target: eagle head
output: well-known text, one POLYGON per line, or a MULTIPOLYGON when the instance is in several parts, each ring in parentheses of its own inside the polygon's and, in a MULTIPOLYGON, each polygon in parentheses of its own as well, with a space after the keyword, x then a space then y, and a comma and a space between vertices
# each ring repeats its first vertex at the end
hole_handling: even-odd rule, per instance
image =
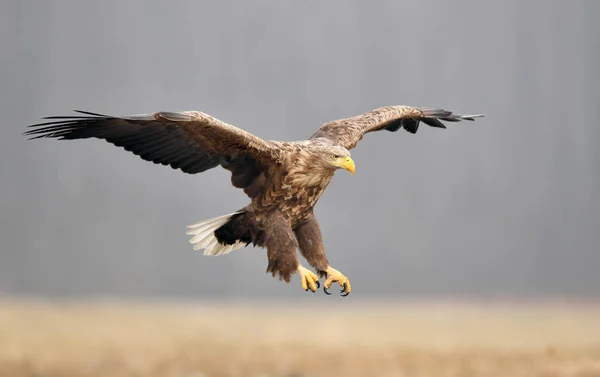
POLYGON ((329 166, 335 169, 341 168, 347 170, 353 175, 355 171, 355 164, 350 156, 350 152, 345 148, 340 146, 328 146, 321 151, 322 161, 326 162, 329 166))

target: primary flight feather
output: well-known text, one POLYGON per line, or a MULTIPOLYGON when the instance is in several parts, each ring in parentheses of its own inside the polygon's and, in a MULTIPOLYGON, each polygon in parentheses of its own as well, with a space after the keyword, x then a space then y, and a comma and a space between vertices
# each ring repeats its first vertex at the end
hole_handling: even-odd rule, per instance
POLYGON ((323 246, 321 232, 312 210, 338 168, 344 169, 353 174, 355 169, 349 150, 355 147, 366 133, 382 130, 394 132, 402 128, 411 133, 416 133, 421 122, 432 127, 445 128, 443 122, 473 121, 484 114, 462 115, 441 109, 404 106, 392 106, 379 108, 357 116, 325 123, 308 140, 288 142, 264 140, 250 133, 198 111, 171 112, 125 116, 110 116, 77 110, 80 115, 47 117, 48 122, 34 125, 25 134, 34 138, 80 139, 89 138, 100 138, 125 149, 148 161, 169 166, 190 174, 195 174, 220 166, 230 171, 232 185, 243 190, 251 201, 247 206, 233 213, 190 225, 188 233, 195 250, 204 249, 204 255, 222 255, 251 244, 267 249, 268 262, 267 271, 288 283, 296 272, 300 276, 303 289, 315 292, 320 286, 319 277, 326 279, 323 285, 325 293, 335 281, 342 287, 341 293, 344 297, 352 291, 349 279, 329 264, 323 246), (317 274, 302 266, 296 254, 297 247, 317 274))

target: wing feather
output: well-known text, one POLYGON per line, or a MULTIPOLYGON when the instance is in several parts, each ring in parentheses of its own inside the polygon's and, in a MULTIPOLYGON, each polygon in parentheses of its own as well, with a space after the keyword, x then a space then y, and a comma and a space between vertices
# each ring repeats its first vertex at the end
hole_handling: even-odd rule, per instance
POLYGON ((267 162, 277 158, 277 149, 273 144, 234 126, 230 125, 204 113, 196 111, 168 112, 122 116, 110 116, 86 111, 74 110, 81 115, 75 116, 52 116, 44 118, 47 122, 32 125, 30 130, 24 133, 32 139, 43 138, 55 138, 61 140, 93 138, 103 139, 137 155, 143 159, 158 164, 167 165, 191 174, 198 173, 218 166, 223 157, 235 158, 241 155, 246 155, 259 162, 267 162))
POLYGON ((476 118, 485 116, 484 114, 468 115, 455 114, 450 111, 440 109, 424 107, 398 106, 391 106, 389 107, 382 107, 354 117, 331 121, 323 124, 317 132, 311 136, 311 139, 321 138, 325 138, 337 145, 340 145, 348 149, 353 149, 366 133, 382 130, 386 130, 394 132, 402 128, 411 133, 416 134, 420 121, 432 127, 441 128, 447 128, 441 121, 456 122, 466 120, 472 121, 476 118))

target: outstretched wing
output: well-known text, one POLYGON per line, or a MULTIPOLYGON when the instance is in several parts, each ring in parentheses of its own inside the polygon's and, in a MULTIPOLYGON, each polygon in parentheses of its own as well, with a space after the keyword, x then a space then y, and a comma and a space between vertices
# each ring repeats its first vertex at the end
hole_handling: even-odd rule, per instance
POLYGON ((258 162, 265 162, 276 157, 277 149, 273 144, 255 136, 250 133, 221 121, 209 115, 195 111, 173 112, 160 112, 149 114, 116 117, 81 111, 76 111, 83 115, 73 116, 55 116, 43 118, 53 121, 29 126, 34 128, 24 133, 33 139, 46 137, 46 138, 69 139, 100 138, 135 154, 148 161, 159 164, 167 165, 191 174, 199 173, 215 167, 221 163, 234 161, 240 157, 258 162))
POLYGON ((317 132, 311 136, 311 139, 320 138, 327 138, 335 144, 342 146, 348 149, 354 148, 366 133, 385 129, 388 131, 394 132, 401 128, 411 133, 416 134, 420 121, 432 127, 443 128, 447 127, 440 121, 456 122, 464 120, 468 120, 473 121, 475 118, 484 116, 484 114, 468 115, 453 114, 452 112, 441 109, 429 108, 423 107, 423 108, 407 106, 392 106, 388 107, 382 107, 354 117, 331 121, 323 124, 317 132))

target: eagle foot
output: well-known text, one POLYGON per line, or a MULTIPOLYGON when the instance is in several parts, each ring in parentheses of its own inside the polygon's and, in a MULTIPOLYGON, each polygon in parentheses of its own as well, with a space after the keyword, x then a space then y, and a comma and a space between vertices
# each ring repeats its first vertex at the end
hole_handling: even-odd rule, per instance
POLYGON ((300 265, 297 270, 300 276, 301 280, 302 287, 306 292, 310 289, 313 293, 320 288, 320 284, 318 280, 318 276, 314 273, 306 268, 300 265))
POLYGON ((332 295, 328 290, 334 282, 338 282, 342 288, 339 294, 343 297, 346 297, 351 291, 351 287, 349 279, 345 276, 339 271, 329 267, 327 270, 328 277, 323 286, 324 292, 328 295, 332 295))

